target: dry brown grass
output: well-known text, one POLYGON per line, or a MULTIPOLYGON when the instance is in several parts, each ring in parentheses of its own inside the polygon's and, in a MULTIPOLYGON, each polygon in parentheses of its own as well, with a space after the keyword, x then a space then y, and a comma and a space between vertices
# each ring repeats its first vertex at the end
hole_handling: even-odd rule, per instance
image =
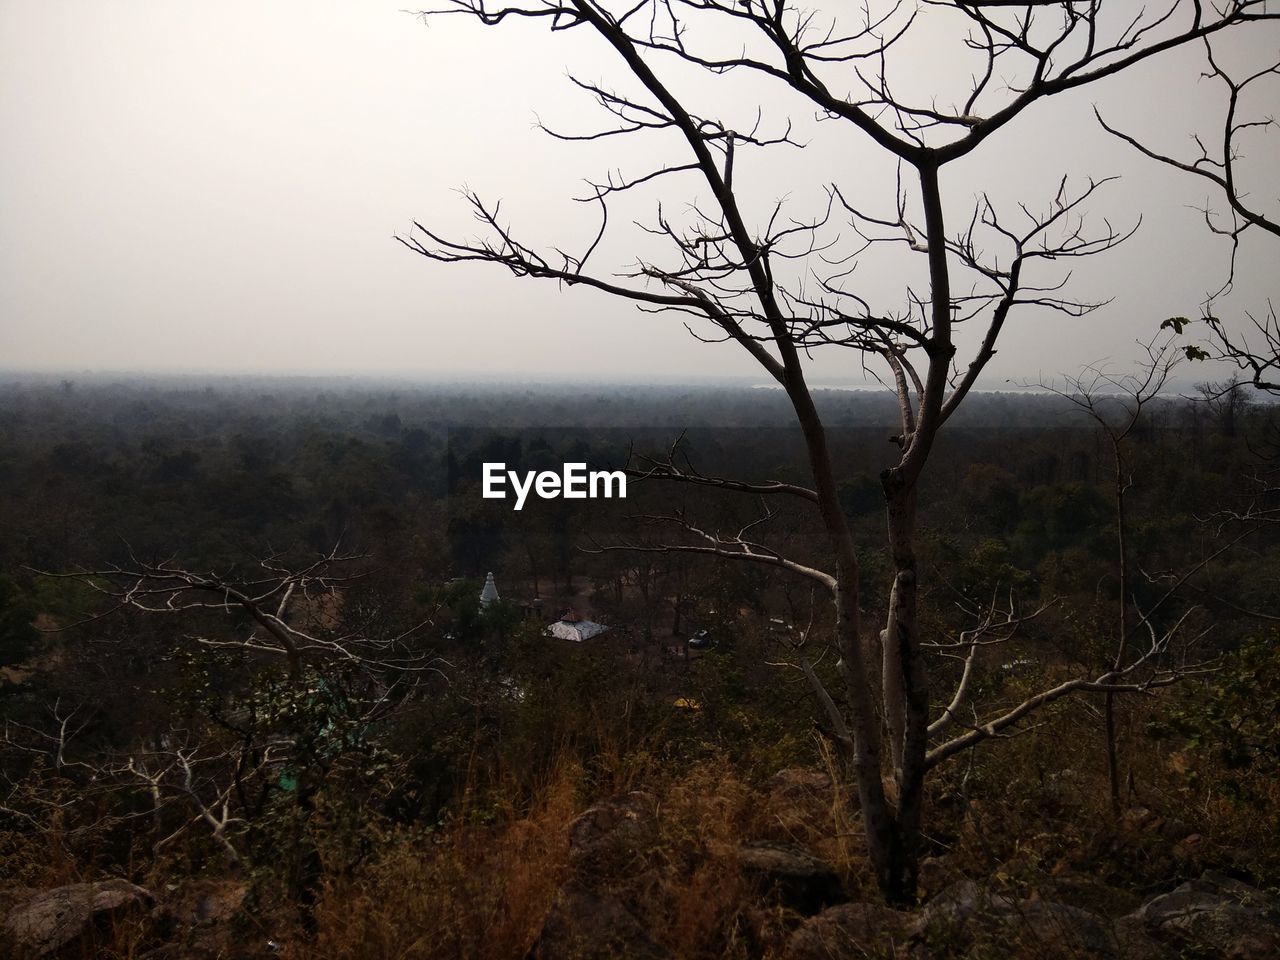
POLYGON ((478 819, 476 810, 462 810, 452 827, 437 835, 402 835, 388 843, 377 860, 348 878, 328 881, 314 912, 314 937, 297 939, 283 952, 286 958, 325 958, 329 960, 391 960, 401 958, 524 957, 564 875, 567 852, 567 827, 577 809, 576 798, 581 785, 581 769, 571 763, 559 764, 526 810, 502 809, 478 819))
MULTIPOLYGON (((376 858, 353 869, 336 850, 323 859, 325 881, 308 927, 269 924, 289 960, 446 960, 521 960, 528 952, 561 885, 569 876, 568 826, 593 799, 640 789, 656 799, 659 831, 651 849, 640 851, 638 874, 620 895, 651 937, 685 960, 735 960, 776 958, 799 920, 769 901, 740 871, 735 853, 745 842, 762 840, 805 847, 837 870, 854 900, 876 901, 857 812, 829 751, 820 751, 834 786, 826 790, 779 791, 748 780, 733 761, 718 755, 674 769, 657 753, 597 740, 605 746, 584 763, 569 749, 533 787, 527 780, 472 788, 448 823, 433 832, 393 832, 379 846, 376 858)), ((935 853, 945 853, 944 883, 966 875, 1021 896, 1061 899, 1103 913, 1132 907, 1128 900, 1214 865, 1228 849, 1246 849, 1257 817, 1216 790, 1204 758, 1183 754, 1177 741, 1154 743, 1141 735, 1148 711, 1159 709, 1158 700, 1126 704, 1123 767, 1134 775, 1131 806, 1149 808, 1150 816, 1134 821, 1112 818, 1096 716, 1085 704, 1068 705, 1047 715, 1023 736, 992 744, 938 772, 931 799, 930 830, 935 853), (1174 819, 1204 838, 1200 858, 1188 860, 1175 836, 1162 836, 1162 824, 1174 819), (1190 779, 1187 764, 1199 763, 1199 778, 1190 779)), ((43 859, 37 886, 82 879, 53 835, 8 842, 33 864, 43 859)), ((129 957, 139 942, 137 930, 124 925, 99 948, 103 957, 129 957)), ((1032 956, 1036 953, 992 932, 991 956, 1032 956)), ((936 943, 938 956, 963 955, 971 947, 936 943)), ((1280 808, 1280 785, 1275 785, 1272 810, 1280 808)))
POLYGON ((753 793, 725 760, 717 759, 698 766, 666 789, 660 803, 660 880, 649 903, 642 905, 654 939, 687 958, 744 956, 742 939, 751 892, 740 875, 733 854, 748 832, 753 816, 753 793))
MULTIPOLYGON (((436 839, 403 837, 389 844, 377 861, 346 880, 329 882, 314 913, 315 931, 311 937, 298 935, 284 956, 330 960, 481 958, 518 960, 526 955, 559 887, 567 877, 568 827, 582 807, 583 768, 562 762, 525 812, 504 811, 486 825, 469 824, 461 816, 436 839)), ((623 764, 610 771, 610 786, 644 787, 657 800, 658 834, 652 850, 638 851, 648 868, 624 885, 626 903, 653 939, 687 960, 774 956, 798 919, 763 900, 739 869, 735 851, 748 840, 781 840, 809 847, 845 873, 863 868, 853 827, 836 796, 822 798, 789 816, 763 800, 760 790, 741 779, 728 759, 714 758, 693 766, 678 777, 640 779, 623 773, 623 764)))

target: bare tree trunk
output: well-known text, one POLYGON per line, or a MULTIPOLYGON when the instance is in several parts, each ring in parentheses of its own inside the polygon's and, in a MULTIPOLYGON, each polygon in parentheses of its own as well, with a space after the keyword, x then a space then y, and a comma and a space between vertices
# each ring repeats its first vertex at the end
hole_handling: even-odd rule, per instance
POLYGON ((530 571, 533 582, 533 588, 534 598, 541 596, 539 574, 536 556, 536 552, 531 545, 526 542, 526 552, 530 566, 530 571))
POLYGON ((895 778, 902 767, 903 747, 905 736, 905 697, 897 613, 900 595, 900 578, 895 576, 890 596, 886 628, 880 632, 880 654, 882 666, 881 689, 882 713, 890 745, 891 757, 895 778))
MULTIPOLYGON (((913 776, 905 779, 910 789, 907 798, 905 831, 900 797, 897 811, 885 794, 881 753, 881 727, 873 702, 861 640, 858 595, 858 563, 852 536, 837 497, 837 488, 823 425, 798 366, 789 365, 785 385, 803 432, 822 519, 836 557, 837 576, 834 594, 836 643, 840 657, 837 665, 849 703, 851 743, 842 744, 857 792, 871 861, 881 893, 890 904, 915 903, 918 871, 919 786, 923 781, 923 750, 913 776)), ((904 583, 903 599, 908 606, 908 629, 914 625, 914 568, 910 584, 904 583)), ((907 523, 901 530, 909 536, 912 523, 907 523)), ((907 500, 914 507, 914 492, 907 500)), ((917 667, 906 674, 920 674, 917 667)))
POLYGON ((895 485, 895 475, 888 475, 886 485, 888 530, 895 571, 882 653, 884 667, 886 727, 893 744, 893 780, 897 806, 897 871, 893 881, 904 902, 915 902, 928 725, 928 684, 918 636, 916 559, 914 548, 916 497, 915 484, 895 485))
MULTIPOLYGON (((1127 616, 1129 580, 1127 537, 1126 495, 1128 484, 1124 471, 1123 453, 1118 442, 1113 442, 1115 461, 1115 493, 1119 588, 1118 615, 1118 640, 1113 669, 1118 670, 1123 665, 1128 641, 1127 616)), ((1118 755, 1118 735, 1115 716, 1115 692, 1107 691, 1104 701, 1104 721, 1106 741, 1106 754, 1111 808, 1113 816, 1119 817, 1121 809, 1121 788, 1118 755)))

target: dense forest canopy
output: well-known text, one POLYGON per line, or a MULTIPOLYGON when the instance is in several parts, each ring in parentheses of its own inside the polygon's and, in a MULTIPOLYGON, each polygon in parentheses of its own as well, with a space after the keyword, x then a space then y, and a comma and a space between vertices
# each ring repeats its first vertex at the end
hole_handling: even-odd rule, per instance
MULTIPOLYGON (((783 768, 823 763, 824 719, 780 667, 801 631, 818 632, 827 614, 810 589, 783 572, 693 556, 599 549, 654 542, 643 517, 671 506, 671 486, 656 478, 632 483, 627 501, 534 501, 521 513, 478 496, 480 464, 492 458, 532 469, 576 458, 616 466, 643 453, 662 458, 679 437, 687 463, 748 478, 802 477, 803 455, 774 392, 748 388, 375 386, 246 381, 7 382, 0 417, 0 630, 4 630, 5 860, 11 881, 40 882, 50 868, 34 851, 58 822, 61 869, 88 876, 134 857, 142 878, 252 866, 253 887, 274 923, 323 892, 376 882, 401 833, 485 829, 487 803, 522 819, 545 802, 546 776, 572 762, 586 797, 693 776, 766 778, 783 768), (306 653, 301 700, 274 650, 244 646, 256 633, 242 606, 150 615, 119 601, 130 572, 153 564, 237 582, 262 582, 329 557, 331 566, 296 581, 312 598, 287 619, 318 643, 359 637, 354 657, 319 644, 306 653), (546 637, 542 625, 570 608, 612 628, 582 647, 546 637), (480 583, 494 571, 503 601, 481 608, 480 583), (192 791, 182 787, 183 763, 195 770, 192 791)), ((1225 665, 1149 701, 1122 705, 1124 773, 1143 803, 1221 803, 1200 856, 1213 863, 1275 809, 1266 728, 1242 727, 1218 713, 1230 697, 1264 695, 1280 680, 1263 614, 1273 613, 1280 554, 1273 527, 1240 518, 1274 503, 1258 497, 1277 410, 1166 396, 1149 409, 1132 443, 1129 510, 1138 608, 1156 603, 1173 575, 1186 602, 1156 622, 1190 616, 1198 659, 1225 665)), ((1013 703, 1040 682, 1106 666, 1116 598, 1112 464, 1104 435, 1068 398, 1030 393, 979 395, 944 442, 945 464, 921 491, 930 630, 942 638, 980 628, 994 590, 1025 623, 978 661, 974 689, 986 703, 1013 703)), ((893 403, 872 393, 825 393, 848 521, 871 537, 883 522, 878 474, 892 458, 893 403)), ((1021 738, 987 747, 965 774, 967 803, 1012 803, 1032 762, 1021 738)), ((1079 777, 1101 776, 1102 737, 1087 702, 1054 710, 1026 736, 1070 752, 1079 777)), ((723 527, 752 521, 752 499, 682 490, 682 506, 723 527)), ((812 517, 793 509, 774 522, 788 555, 821 560, 822 536, 812 517)), ((1034 814, 1068 835, 1095 801, 1086 789, 1034 814)), ((886 597, 892 558, 870 553, 861 574, 869 603, 886 597)), ((1001 845, 981 853, 943 813, 945 842, 978 864, 1010 855, 1001 845)), ((1256 881, 1270 876, 1277 851, 1261 843, 1232 866, 1256 881)), ((1119 884, 1170 868, 1118 859, 1109 869, 1119 884)), ((497 882, 460 847, 453 854, 481 886, 497 882)), ((467 898, 469 886, 449 881, 440 896, 467 898)), ((948 775, 938 797, 960 788, 948 775)))

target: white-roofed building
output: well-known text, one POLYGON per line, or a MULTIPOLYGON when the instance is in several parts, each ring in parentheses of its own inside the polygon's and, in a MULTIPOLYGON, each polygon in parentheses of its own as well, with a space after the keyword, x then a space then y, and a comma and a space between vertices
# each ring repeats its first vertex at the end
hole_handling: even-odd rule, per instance
POLYGON ((546 632, 553 637, 574 642, 582 642, 598 636, 609 630, 608 626, 580 617, 572 611, 568 611, 557 621, 549 625, 546 632))

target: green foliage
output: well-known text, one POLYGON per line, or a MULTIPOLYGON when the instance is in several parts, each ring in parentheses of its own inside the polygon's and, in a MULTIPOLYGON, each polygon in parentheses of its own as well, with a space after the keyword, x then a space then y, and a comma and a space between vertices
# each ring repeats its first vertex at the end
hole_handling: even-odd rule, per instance
POLYGON ((39 576, 34 579, 31 589, 30 606, 37 611, 47 613, 58 619, 77 620, 88 615, 99 598, 93 589, 79 580, 62 577, 39 576))
POLYGON ((867 473, 860 473, 850 479, 840 483, 837 491, 842 509, 851 518, 872 514, 884 508, 884 493, 880 481, 867 473))
POLYGON ((1191 360, 1198 361, 1211 359, 1211 354, 1207 351, 1195 345, 1186 345, 1182 348, 1186 357, 1191 360))
POLYGON ((31 606, 19 593, 17 587, 11 579, 0 575, 0 667, 25 664, 34 652, 39 636, 33 625, 34 613, 31 606))
POLYGON ((993 537, 982 537, 965 552, 955 541, 943 540, 938 545, 939 557, 945 562, 950 584, 963 595, 971 599, 986 602, 994 592, 1003 596, 1011 590, 1021 597, 1033 597, 1037 591, 1036 579, 1032 573, 1019 565, 1013 549, 1007 541, 993 537))
POLYGON ((977 463, 970 465, 959 493, 966 515, 980 522, 994 533, 1005 535, 1015 526, 1020 513, 1020 496, 1016 477, 1006 469, 996 464, 977 463))
POLYGON ((1020 521, 1012 537, 1021 556, 1031 558, 1042 557, 1053 551, 1090 544, 1103 535, 1109 535, 1112 518, 1112 507, 1098 487, 1082 483, 1070 483, 1053 486, 1040 486, 1029 491, 1020 498, 1020 521))
POLYGON ((1274 799, 1271 791, 1280 775, 1280 632, 1267 637, 1247 640, 1237 651, 1227 657, 1221 669, 1211 678, 1202 694, 1174 710, 1170 718, 1171 727, 1186 739, 1192 750, 1206 755, 1218 764, 1219 787, 1237 801, 1260 806, 1274 799))
MULTIPOLYGON (((1172 329, 1176 335, 1182 335, 1186 327, 1193 322, 1188 318, 1181 315, 1164 320, 1160 325, 1160 329, 1172 329)), ((1199 361, 1211 359, 1211 354, 1201 347, 1194 345, 1185 345, 1181 348, 1188 360, 1199 361)), ((1215 319, 1211 317, 1204 318, 1212 324, 1215 319)))

